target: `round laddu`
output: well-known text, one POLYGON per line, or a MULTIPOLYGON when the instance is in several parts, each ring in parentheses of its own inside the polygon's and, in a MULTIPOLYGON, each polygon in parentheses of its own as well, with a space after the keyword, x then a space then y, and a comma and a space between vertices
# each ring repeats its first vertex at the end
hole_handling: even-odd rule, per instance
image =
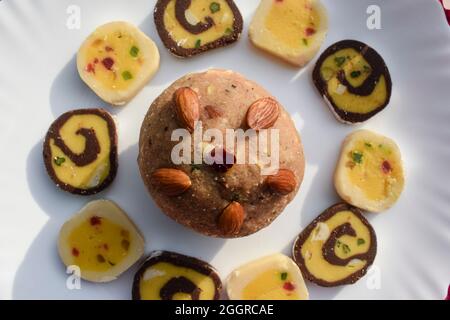
MULTIPOLYGON (((273 178, 269 184, 261 163, 252 164, 248 161, 230 166, 217 166, 205 164, 185 164, 175 165, 171 159, 172 150, 181 141, 171 141, 172 131, 183 127, 183 123, 177 115, 177 101, 175 93, 179 88, 189 88, 197 94, 199 107, 198 118, 202 124, 203 133, 208 129, 219 129, 225 135, 226 129, 248 129, 247 113, 250 107, 261 99, 270 98, 277 100, 270 93, 254 82, 233 71, 215 69, 200 73, 186 75, 169 86, 152 104, 143 122, 140 135, 138 163, 143 180, 149 192, 158 206, 170 217, 176 221, 205 235, 219 237, 230 238, 247 236, 269 225, 295 196, 299 189, 304 175, 305 161, 300 137, 290 116, 278 102, 278 117, 269 129, 278 129, 279 139, 279 166, 281 174, 277 175, 280 184, 289 183, 290 192, 277 193, 277 190, 285 190, 284 185, 278 186, 273 184, 273 178), (171 183, 161 177, 161 169, 174 175, 171 183), (227 217, 220 217, 224 212, 231 217, 229 222, 227 217), (171 195, 161 192, 165 190, 171 190, 171 195), (173 192, 178 186, 180 193, 173 192), (224 221, 230 225, 223 227, 224 221)), ((219 143, 195 141, 192 137, 191 146, 193 150, 195 142, 218 151, 219 143)), ((237 149, 231 150, 225 145, 227 152, 237 154, 237 149)), ((248 144, 243 148, 248 156, 248 144)), ((262 112, 268 114, 272 117, 274 113, 262 112)), ((273 131, 268 134, 268 141, 273 131)))

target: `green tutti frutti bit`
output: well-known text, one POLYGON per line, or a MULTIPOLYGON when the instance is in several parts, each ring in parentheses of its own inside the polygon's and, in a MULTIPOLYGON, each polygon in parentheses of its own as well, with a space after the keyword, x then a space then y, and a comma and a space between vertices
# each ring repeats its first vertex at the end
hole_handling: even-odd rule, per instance
POLYGON ((58 166, 60 166, 67 160, 63 157, 56 156, 55 158, 54 156, 54 163, 58 166))
POLYGON ((334 58, 334 60, 337 66, 340 67, 343 65, 346 59, 347 58, 342 56, 338 56, 334 58))
POLYGON ((359 246, 365 244, 365 240, 361 238, 358 238, 357 241, 357 245, 359 246))
POLYGON ((198 39, 195 43, 195 48, 200 48, 201 44, 201 39, 198 39))
POLYGON ((347 244, 343 243, 342 244, 342 249, 345 255, 346 254, 347 254, 351 252, 351 250, 349 246, 347 244))
POLYGON ((228 35, 229 35, 233 33, 233 29, 228 27, 227 29, 226 27, 225 34, 228 35))
POLYGON ((209 8, 210 8, 211 13, 215 13, 221 10, 219 9, 221 8, 219 3, 215 2, 213 2, 211 3, 209 8))
POLYGON ((343 250, 344 254, 347 254, 351 252, 351 251, 350 247, 346 244, 338 240, 336 242, 336 247, 338 248, 342 248, 342 252, 343 250))
POLYGON ((358 151, 353 151, 352 154, 352 160, 356 163, 361 164, 363 160, 363 153, 362 153, 358 151))
POLYGON ((288 275, 288 273, 286 272, 282 272, 280 275, 281 280, 283 281, 287 279, 288 275))
POLYGON ((122 77, 125 81, 129 80, 133 78, 133 76, 129 71, 126 71, 122 72, 122 77))
POLYGON ((352 71, 350 75, 352 79, 353 78, 357 78, 361 75, 361 71, 352 71))
POLYGON ((372 148, 373 147, 371 143, 369 142, 365 142, 365 146, 368 148, 372 148))
POLYGON ((132 46, 129 52, 132 57, 137 57, 139 53, 139 48, 135 46, 132 46))

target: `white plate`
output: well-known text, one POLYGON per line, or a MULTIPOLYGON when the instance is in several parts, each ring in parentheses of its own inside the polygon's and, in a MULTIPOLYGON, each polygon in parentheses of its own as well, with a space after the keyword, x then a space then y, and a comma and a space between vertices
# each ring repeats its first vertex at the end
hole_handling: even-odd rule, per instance
MULTIPOLYGON (((57 255, 56 239, 60 226, 89 200, 102 197, 113 199, 127 211, 146 236, 147 250, 166 249, 202 258, 216 266, 224 279, 234 267, 258 257, 278 251, 289 253, 294 238, 320 212, 338 200, 332 185, 332 176, 340 144, 345 136, 355 128, 337 122, 315 90, 311 81, 312 64, 299 71, 261 53, 250 45, 247 38, 247 27, 259 0, 236 0, 244 17, 246 29, 241 40, 234 46, 214 51, 189 60, 180 60, 168 54, 156 33, 152 13, 155 1, 89 0, 2 0, 0 4, 0 144, 2 148, 0 163, 1 208, 0 223, 0 298, 113 299, 129 299, 134 267, 114 282, 107 284, 82 283, 82 290, 67 290, 65 270, 57 255), (139 175, 136 161, 138 136, 141 122, 151 102, 173 81, 186 73, 210 68, 217 67, 233 69, 260 83, 278 97, 291 114, 303 138, 307 160, 306 176, 299 194, 280 217, 269 227, 247 238, 228 241, 203 237, 175 223, 158 210, 148 195, 139 175), (47 177, 42 160, 42 140, 51 122, 63 112, 80 107, 105 107, 116 115, 119 123, 120 167, 116 181, 108 190, 95 197, 79 197, 59 191, 47 177), (95 27, 111 20, 127 20, 138 25, 157 42, 162 56, 161 69, 152 82, 126 107, 116 108, 105 105, 78 78, 74 57, 81 42, 95 27), (67 29, 67 10, 72 4, 81 9, 81 29, 67 29)), ((374 271, 354 285, 335 288, 321 288, 308 283, 312 299, 345 299, 414 298, 443 299, 450 280, 450 124, 450 31, 438 2, 427 0, 384 1, 380 0, 323 0, 330 14, 330 31, 322 50, 336 41, 348 38, 362 40, 378 50, 389 66, 393 80, 393 96, 389 107, 363 126, 394 138, 401 147, 407 171, 406 189, 397 205, 385 214, 367 214, 380 240, 374 271), (366 10, 370 4, 380 5, 382 29, 370 31, 366 26, 366 10), (378 274, 380 278, 380 286, 373 280, 378 274)))

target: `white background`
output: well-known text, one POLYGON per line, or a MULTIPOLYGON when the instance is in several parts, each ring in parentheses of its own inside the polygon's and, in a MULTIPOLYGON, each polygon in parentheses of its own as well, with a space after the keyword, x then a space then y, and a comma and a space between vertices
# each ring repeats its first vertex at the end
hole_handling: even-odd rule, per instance
MULTIPOLYGON (((216 266, 224 279, 234 267, 264 255, 280 251, 289 254, 293 239, 313 218, 338 200, 332 185, 332 175, 342 139, 355 128, 337 122, 315 90, 311 81, 312 63, 300 71, 259 52, 248 43, 247 28, 259 0, 236 0, 245 20, 245 29, 240 41, 235 45, 186 60, 175 59, 164 48, 155 30, 152 13, 155 1, 85 0, 2 0, 0 4, 0 156, 0 298, 113 299, 129 299, 135 266, 116 281, 108 284, 91 284, 83 281, 81 290, 67 291, 65 270, 57 255, 56 240, 60 226, 89 200, 100 198, 111 198, 126 210, 145 235, 147 252, 157 249, 171 250, 201 258, 216 266), (290 112, 303 139, 307 161, 306 175, 300 192, 286 210, 270 227, 244 239, 226 240, 206 238, 176 224, 160 212, 147 194, 137 169, 137 142, 141 122, 151 102, 172 82, 186 73, 203 70, 210 67, 234 69, 269 89, 290 112), (117 178, 109 189, 96 197, 79 197, 58 190, 47 177, 42 161, 42 140, 51 122, 63 112, 83 107, 104 107, 117 116, 119 127, 120 166, 117 178), (128 106, 121 108, 109 107, 79 80, 75 64, 75 54, 83 39, 98 26, 111 20, 126 20, 135 24, 156 41, 161 53, 161 67, 157 75, 128 106), (68 5, 78 5, 81 9, 81 29, 69 30, 66 26, 68 5)), ((389 66, 394 84, 392 100, 388 108, 363 126, 394 138, 402 150, 407 173, 407 184, 401 199, 394 208, 382 214, 367 214, 377 233, 379 244, 375 265, 380 269, 381 285, 380 290, 370 290, 367 285, 369 275, 354 285, 335 288, 321 288, 308 283, 312 299, 444 298, 450 279, 450 147, 450 32, 438 1, 426 0, 389 1, 323 0, 330 13, 330 31, 322 50, 336 41, 351 38, 366 42, 379 51, 389 66), (366 26, 366 9, 371 3, 381 6, 382 30, 369 31, 366 26)))

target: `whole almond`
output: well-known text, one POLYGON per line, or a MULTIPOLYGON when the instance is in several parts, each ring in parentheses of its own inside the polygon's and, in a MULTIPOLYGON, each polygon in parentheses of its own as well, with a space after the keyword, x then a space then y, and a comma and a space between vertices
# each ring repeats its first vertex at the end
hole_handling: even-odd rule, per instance
POLYGON ((234 201, 229 204, 223 211, 219 218, 218 225, 220 230, 226 235, 233 235, 238 234, 243 224, 245 215, 244 209, 240 203, 234 201))
POLYGON ((277 174, 267 177, 266 182, 270 189, 275 192, 281 194, 286 195, 294 191, 297 185, 295 176, 293 172, 287 169, 280 169, 277 174))
POLYGON ((199 120, 200 113, 199 108, 199 99, 197 93, 189 87, 182 87, 177 89, 175 93, 175 105, 176 113, 178 120, 182 126, 193 133, 194 129, 195 122, 199 120))
POLYGON ((257 130, 270 128, 275 123, 279 116, 280 110, 279 106, 277 101, 270 97, 266 97, 258 100, 253 103, 250 107, 247 113, 247 125, 252 129, 257 130))
POLYGON ((188 175, 182 171, 177 169, 166 168, 162 168, 156 170, 152 175, 151 180, 154 186, 160 191, 166 195, 171 196, 177 196, 183 193, 188 189, 189 189, 192 183, 188 175))

